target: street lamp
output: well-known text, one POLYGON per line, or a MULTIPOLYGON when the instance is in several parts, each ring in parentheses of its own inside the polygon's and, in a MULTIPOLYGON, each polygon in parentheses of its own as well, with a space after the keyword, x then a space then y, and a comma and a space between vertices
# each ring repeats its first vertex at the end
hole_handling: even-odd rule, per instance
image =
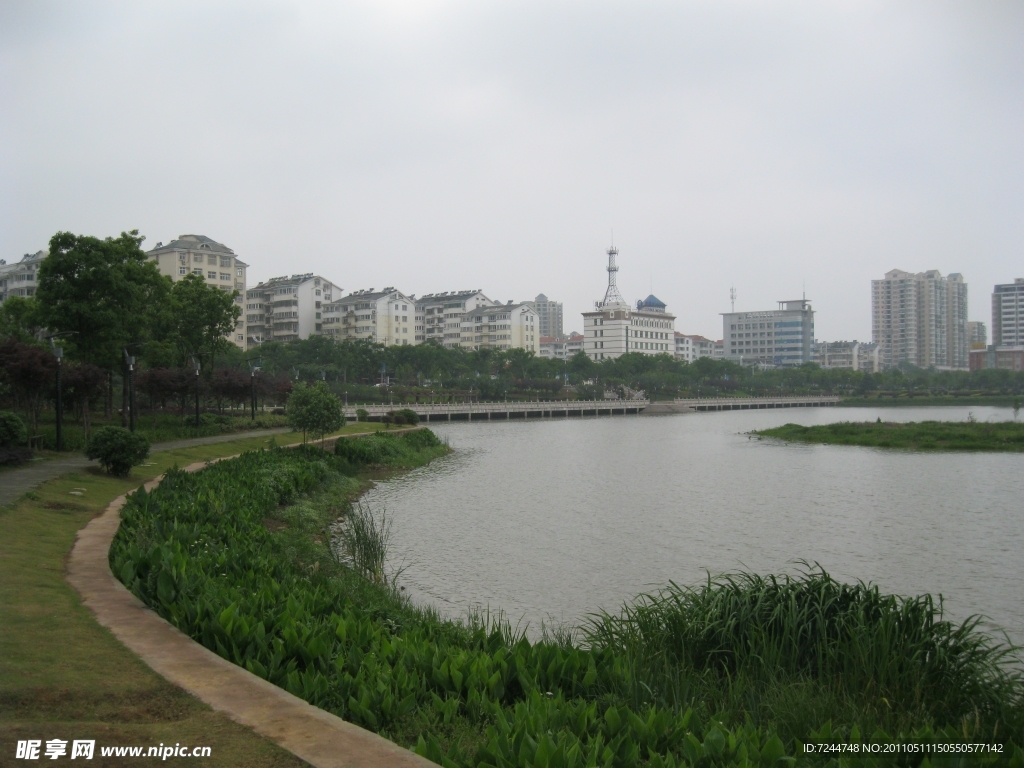
MULTIPOLYGON (((250 369, 251 389, 251 420, 254 421, 255 417, 256 403, 257 403, 255 387, 255 378, 256 372, 260 370, 260 365, 253 365, 253 360, 247 360, 250 369)), ((261 363, 261 358, 256 361, 261 363)))
POLYGON ((195 375, 195 427, 198 429, 200 425, 200 412, 199 389, 199 379, 201 367, 198 358, 191 356, 191 360, 194 367, 195 375))
MULTIPOLYGON (((56 345, 55 340, 64 337, 78 333, 74 331, 68 331, 66 332, 54 334, 49 337, 51 343, 51 347, 57 363, 56 378, 56 451, 61 451, 63 447, 62 424, 62 417, 63 413, 62 402, 62 366, 63 348, 56 345)), ((88 407, 88 401, 85 406, 88 407)))
POLYGON ((128 390, 129 399, 128 403, 129 415, 129 428, 131 432, 135 432, 135 401, 134 378, 134 371, 136 360, 135 356, 128 354, 127 347, 123 351, 128 377, 128 390))

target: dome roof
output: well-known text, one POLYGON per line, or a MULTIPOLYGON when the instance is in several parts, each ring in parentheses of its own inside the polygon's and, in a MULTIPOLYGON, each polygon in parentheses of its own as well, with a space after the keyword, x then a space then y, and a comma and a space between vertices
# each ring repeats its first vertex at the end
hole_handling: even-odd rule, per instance
POLYGON ((645 299, 637 303, 637 309, 650 308, 665 309, 667 305, 652 294, 645 299))

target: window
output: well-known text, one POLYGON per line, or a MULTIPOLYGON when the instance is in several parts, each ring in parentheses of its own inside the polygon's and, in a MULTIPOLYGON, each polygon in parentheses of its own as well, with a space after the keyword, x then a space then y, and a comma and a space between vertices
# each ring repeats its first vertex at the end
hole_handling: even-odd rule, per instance
POLYGON ((202 263, 204 257, 200 254, 194 254, 193 257, 194 262, 198 263, 202 263))
POLYGON ((322 293, 321 289, 316 289, 315 294, 317 296, 321 296, 322 294, 322 293))
POLYGON ((179 275, 186 275, 188 271, 187 267, 183 266, 180 266, 178 272, 179 275))
POLYGON ((207 278, 213 280, 217 278, 217 273, 214 271, 209 271, 207 274, 207 278))
POLYGON ((237 268, 236 270, 236 274, 239 278, 243 276, 243 268, 237 268))
POLYGON ((193 268, 193 273, 198 275, 201 277, 203 274, 203 270, 204 269, 196 267, 198 268, 193 268))
POLYGON ((231 276, 230 273, 220 273, 220 279, 223 280, 231 280, 231 276))

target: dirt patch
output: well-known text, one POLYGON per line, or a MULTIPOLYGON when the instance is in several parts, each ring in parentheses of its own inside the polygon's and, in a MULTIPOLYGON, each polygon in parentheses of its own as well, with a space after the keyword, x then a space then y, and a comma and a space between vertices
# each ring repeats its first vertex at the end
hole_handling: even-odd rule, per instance
POLYGON ((263 523, 264 527, 273 532, 281 531, 289 528, 288 524, 284 521, 272 518, 264 518, 263 523))

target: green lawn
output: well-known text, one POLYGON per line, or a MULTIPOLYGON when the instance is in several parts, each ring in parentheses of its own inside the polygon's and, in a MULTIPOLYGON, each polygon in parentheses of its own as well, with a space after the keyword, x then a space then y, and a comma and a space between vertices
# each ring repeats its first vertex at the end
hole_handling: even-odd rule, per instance
POLYGON ((985 451, 1024 452, 1024 423, 1012 422, 945 422, 931 421, 902 423, 877 421, 873 422, 846 422, 808 427, 790 423, 780 427, 756 431, 751 434, 797 442, 894 448, 928 451, 985 451))
MULTIPOLYGON (((89 765, 115 765, 98 757, 98 745, 132 745, 183 744, 212 746, 212 756, 203 765, 224 766, 300 766, 306 764, 159 677, 97 623, 64 578, 65 559, 74 542, 76 533, 114 498, 171 467, 226 456, 267 445, 270 438, 245 438, 234 441, 155 454, 127 479, 112 478, 95 469, 73 473, 47 483, 0 513, 0 766, 14 759, 15 742, 20 739, 97 739, 97 756, 89 765), (75 488, 85 489, 80 496, 70 495, 75 488)), ((375 431, 377 424, 350 424, 343 432, 375 431)), ((276 436, 281 446, 302 439, 293 433, 276 436)))

